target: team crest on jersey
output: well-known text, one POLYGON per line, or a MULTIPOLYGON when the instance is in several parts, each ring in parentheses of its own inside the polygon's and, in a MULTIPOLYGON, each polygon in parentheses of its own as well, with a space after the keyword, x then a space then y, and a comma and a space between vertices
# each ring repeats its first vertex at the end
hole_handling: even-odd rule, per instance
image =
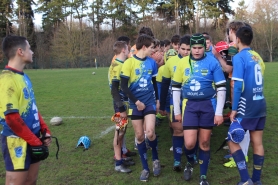
POLYGON ((201 69, 201 73, 204 77, 205 76, 208 74, 208 70, 206 69, 201 69))
POLYGON ((185 70, 185 76, 189 76, 190 72, 190 70, 191 69, 187 68, 185 70))
POLYGON ((12 103, 8 103, 6 106, 7 111, 8 110, 13 109, 13 104, 12 103))
POLYGON ((24 97, 25 99, 29 99, 30 96, 28 91, 26 87, 23 89, 24 97))
POLYGON ((148 71, 148 74, 152 74, 152 70, 150 68, 148 71))
POLYGON ((140 75, 140 69, 136 68, 138 69, 135 69, 135 73, 136 75, 140 75))

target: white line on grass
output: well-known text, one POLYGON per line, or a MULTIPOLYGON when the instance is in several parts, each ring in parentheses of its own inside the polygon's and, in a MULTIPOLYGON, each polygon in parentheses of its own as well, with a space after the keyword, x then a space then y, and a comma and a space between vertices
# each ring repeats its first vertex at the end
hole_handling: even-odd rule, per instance
POLYGON ((114 130, 115 130, 115 125, 109 127, 104 131, 103 131, 98 135, 93 138, 95 139, 100 139, 101 138, 110 132, 114 130))
MULTIPOLYGON (((107 118, 111 118, 111 116, 69 116, 67 117, 65 116, 60 117, 63 119, 98 119, 107 118)), ((103 131, 98 135, 95 136, 94 139, 99 139, 106 135, 107 134, 115 129, 115 125, 109 127, 104 131, 103 131)), ((46 119, 52 118, 53 117, 42 117, 46 119)), ((52 116, 55 117, 57 116, 52 116)))

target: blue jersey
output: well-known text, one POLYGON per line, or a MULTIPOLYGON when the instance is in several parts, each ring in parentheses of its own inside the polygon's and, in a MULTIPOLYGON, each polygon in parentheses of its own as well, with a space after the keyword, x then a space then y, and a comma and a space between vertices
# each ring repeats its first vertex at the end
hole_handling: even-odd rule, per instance
MULTIPOLYGON (((156 77, 158 69, 157 68, 156 62, 152 58, 148 57, 141 59, 134 55, 133 57, 126 60, 122 67, 121 73, 120 77, 129 79, 129 88, 131 92, 137 99, 145 104, 145 106, 154 105, 156 104, 154 90, 152 82, 152 77, 156 77)), ((136 108, 135 102, 133 102, 129 100, 130 106, 130 108, 136 108)))
POLYGON ((33 89, 32 84, 28 76, 22 72, 17 71, 10 68, 6 68, 0 76, 0 122, 3 126, 3 130, 2 134, 6 136, 16 135, 8 126, 5 120, 5 115, 12 113, 19 113, 24 122, 28 127, 34 134, 38 135, 40 131, 40 125, 37 106, 36 107, 36 102, 33 89))
POLYGON ((173 85, 182 85, 182 96, 184 99, 195 100, 204 100, 213 98, 216 94, 216 91, 214 87, 214 84, 218 85, 226 82, 223 72, 217 60, 213 57, 209 56, 205 56, 198 60, 194 60, 188 56, 183 58, 179 63, 172 82, 173 85))
POLYGON ((249 48, 245 48, 235 55, 233 59, 233 69, 232 80, 239 81, 243 81, 243 89, 238 106, 237 117, 246 118, 253 118, 262 117, 266 116, 266 103, 263 92, 264 79, 263 76, 265 68, 264 63, 259 54, 249 48))

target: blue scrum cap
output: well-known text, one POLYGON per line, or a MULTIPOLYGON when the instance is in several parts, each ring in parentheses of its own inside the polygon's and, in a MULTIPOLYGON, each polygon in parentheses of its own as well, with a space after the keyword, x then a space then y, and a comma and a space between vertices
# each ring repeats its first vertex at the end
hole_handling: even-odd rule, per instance
POLYGON ((84 146, 85 149, 88 149, 90 147, 91 141, 88 136, 84 136, 80 137, 80 139, 78 141, 76 148, 80 146, 84 146))
POLYGON ((234 142, 235 143, 239 143, 244 139, 245 131, 242 127, 240 123, 241 119, 237 118, 236 121, 233 121, 230 126, 228 132, 228 139, 226 140, 234 142))

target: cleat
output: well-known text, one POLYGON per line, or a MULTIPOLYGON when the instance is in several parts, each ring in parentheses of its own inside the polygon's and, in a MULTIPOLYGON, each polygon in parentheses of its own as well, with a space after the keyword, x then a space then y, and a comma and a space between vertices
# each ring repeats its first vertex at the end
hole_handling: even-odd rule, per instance
POLYGON ((236 185, 254 185, 254 184, 250 178, 248 181, 244 182, 240 182, 236 185))
POLYGON ((192 165, 188 162, 185 167, 184 172, 184 178, 187 182, 188 181, 191 179, 193 173, 193 169, 192 165))
POLYGON ((135 156, 138 154, 135 152, 133 152, 129 150, 126 151, 128 152, 124 154, 128 157, 135 156))
POLYGON ((235 162, 233 158, 230 158, 232 159, 228 162, 223 164, 224 166, 229 168, 233 168, 237 167, 235 162))
POLYGON ((149 177, 149 171, 148 171, 144 169, 145 170, 142 170, 140 177, 140 181, 147 182, 149 177))
POLYGON ((115 166, 115 171, 124 173, 128 173, 132 172, 132 170, 128 168, 127 168, 122 164, 123 165, 115 166))
POLYGON ((173 151, 173 146, 171 146, 170 151, 173 151))
MULTIPOLYGON (((231 168, 237 167, 235 162, 233 158, 232 159, 231 157, 229 162, 222 164, 226 167, 231 168)), ((246 162, 248 162, 248 156, 245 157, 246 162)))
POLYGON ((131 160, 129 161, 127 161, 123 160, 122 163, 124 166, 131 166, 135 165, 135 162, 131 160))
POLYGON ((154 176, 159 176, 161 172, 161 168, 160 161, 159 160, 155 160, 154 162, 153 160, 153 170, 154 176))
POLYGON ((173 170, 178 172, 182 170, 181 162, 179 161, 175 161, 173 166, 173 170))
POLYGON ((200 185, 209 185, 208 181, 207 180, 205 175, 201 175, 200 180, 200 185))

